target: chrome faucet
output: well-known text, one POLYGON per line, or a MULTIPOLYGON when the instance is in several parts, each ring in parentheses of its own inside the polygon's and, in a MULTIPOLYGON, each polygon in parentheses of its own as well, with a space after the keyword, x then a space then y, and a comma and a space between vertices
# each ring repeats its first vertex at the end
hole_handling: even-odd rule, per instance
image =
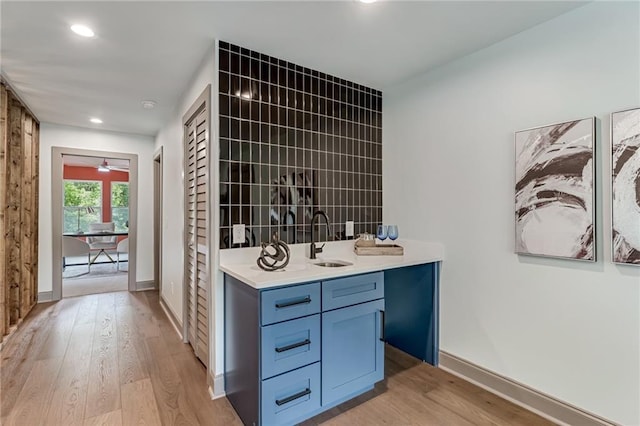
POLYGON ((322 253, 325 244, 319 247, 316 246, 314 236, 314 225, 316 217, 322 217, 325 219, 327 227, 326 233, 328 242, 329 238, 329 232, 330 222, 328 217, 325 212, 321 210, 317 210, 312 216, 311 225, 311 239, 309 259, 316 259, 316 253, 322 253))

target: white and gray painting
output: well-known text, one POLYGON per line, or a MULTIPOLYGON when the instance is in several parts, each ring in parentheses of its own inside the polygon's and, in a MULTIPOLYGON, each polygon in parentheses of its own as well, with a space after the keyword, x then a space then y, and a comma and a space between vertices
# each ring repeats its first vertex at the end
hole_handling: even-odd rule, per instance
POLYGON ((613 262, 640 265, 640 108, 611 114, 612 136, 612 236, 613 262))
POLYGON ((594 168, 594 118, 589 118, 519 132, 515 133, 516 177, 515 212, 516 232, 515 253, 595 261, 594 200, 593 182, 594 168))

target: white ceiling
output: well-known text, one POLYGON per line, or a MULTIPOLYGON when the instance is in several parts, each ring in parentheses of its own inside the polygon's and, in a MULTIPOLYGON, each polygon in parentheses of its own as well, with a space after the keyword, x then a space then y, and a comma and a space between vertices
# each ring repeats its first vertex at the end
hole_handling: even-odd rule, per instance
POLYGON ((4 1, 0 2, 2 74, 41 121, 69 125, 149 135, 155 135, 172 112, 191 78, 216 38, 382 90, 394 84, 499 41, 586 3, 583 2, 547 1, 383 1, 367 5, 356 1, 234 2, 79 1, 59 2, 4 1), (92 39, 81 38, 68 30, 71 23, 83 23, 93 28, 97 36, 92 39), (154 110, 142 109, 140 102, 146 98, 159 102, 154 110), (99 125, 89 124, 89 117, 101 117, 105 123, 99 125))

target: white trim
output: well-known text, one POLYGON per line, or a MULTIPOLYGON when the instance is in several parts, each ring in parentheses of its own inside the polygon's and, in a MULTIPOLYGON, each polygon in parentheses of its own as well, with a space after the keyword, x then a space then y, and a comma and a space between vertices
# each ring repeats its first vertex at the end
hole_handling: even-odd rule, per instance
POLYGON ((208 388, 211 399, 213 400, 225 397, 226 395, 224 384, 224 374, 220 374, 213 377, 208 374, 207 376, 208 388))
POLYGON ((135 291, 142 291, 153 290, 156 288, 154 280, 147 280, 145 281, 137 281, 135 291))
POLYGON ((560 425, 605 426, 618 425, 613 422, 560 400, 509 378, 498 374, 444 351, 440 351, 440 359, 439 368, 476 385, 509 401, 560 425))
POLYGON ((179 322, 177 316, 173 312, 162 296, 160 296, 160 305, 163 310, 168 318, 171 324, 182 341, 183 337, 181 332, 182 326, 179 322))
POLYGON ((43 292, 39 292, 38 295, 37 303, 41 303, 54 301, 53 300, 53 291, 47 291, 43 292))

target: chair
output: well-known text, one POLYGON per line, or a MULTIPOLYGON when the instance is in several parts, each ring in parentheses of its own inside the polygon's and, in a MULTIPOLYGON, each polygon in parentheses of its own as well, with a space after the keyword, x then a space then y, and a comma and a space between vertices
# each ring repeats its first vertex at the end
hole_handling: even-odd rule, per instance
POLYGON ((66 257, 75 256, 87 255, 88 257, 87 266, 88 264, 88 273, 90 273, 91 258, 90 251, 90 247, 88 243, 84 241, 74 237, 68 237, 64 236, 63 239, 63 266, 66 262, 66 257))
MULTIPOLYGON (((116 252, 117 260, 117 269, 119 272, 120 254, 121 253, 127 253, 128 255, 129 249, 129 240, 130 239, 126 238, 122 240, 117 244, 116 252)), ((127 261, 128 263, 128 258, 127 261)))
MULTIPOLYGON (((116 249, 117 240, 117 236, 113 235, 108 235, 106 236, 92 236, 86 238, 91 250, 99 250, 90 263, 94 263, 100 254, 103 253, 107 256, 112 263, 116 263, 106 250, 111 249, 116 249)), ((89 224, 89 233, 97 233, 102 232, 109 233, 113 233, 115 229, 115 226, 113 222, 108 222, 106 223, 95 223, 89 224)))

